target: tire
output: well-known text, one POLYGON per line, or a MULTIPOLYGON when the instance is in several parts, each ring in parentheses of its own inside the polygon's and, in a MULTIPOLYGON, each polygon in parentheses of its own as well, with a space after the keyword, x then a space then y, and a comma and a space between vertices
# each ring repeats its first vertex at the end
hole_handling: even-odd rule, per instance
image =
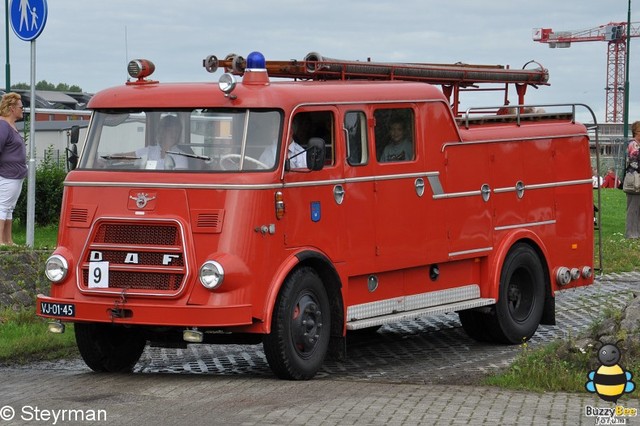
POLYGON ((131 372, 141 355, 146 345, 146 340, 140 332, 134 329, 110 324, 99 324, 77 323, 74 326, 77 346, 84 361, 95 372, 131 372))
POLYGON ((544 268, 536 251, 529 244, 519 243, 512 247, 505 260, 501 273, 499 293, 499 298, 496 304, 492 323, 488 330, 494 341, 502 343, 518 344, 529 340, 535 332, 541 320, 544 306, 545 284, 544 268))
POLYGON ((271 327, 271 333, 263 337, 263 344, 266 358, 273 372, 281 379, 294 380, 307 380, 312 378, 320 369, 327 353, 330 336, 330 327, 331 321, 329 300, 321 279, 313 269, 308 267, 303 267, 294 271, 285 281, 275 304, 271 327))
POLYGON ((472 310, 458 311, 459 318, 463 328, 467 335, 473 339, 480 342, 493 342, 493 337, 490 331, 492 319, 490 314, 485 313, 472 310))

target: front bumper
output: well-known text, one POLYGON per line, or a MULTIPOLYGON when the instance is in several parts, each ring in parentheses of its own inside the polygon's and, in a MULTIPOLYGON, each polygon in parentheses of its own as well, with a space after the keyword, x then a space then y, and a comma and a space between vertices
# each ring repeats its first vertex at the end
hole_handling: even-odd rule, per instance
POLYGON ((103 301, 92 301, 54 298, 38 294, 36 305, 36 312, 38 316, 72 322, 103 322, 136 325, 161 326, 210 327, 224 327, 243 326, 252 324, 252 305, 217 306, 197 305, 180 305, 162 304, 152 305, 144 303, 117 300, 103 301), (63 306, 71 309, 51 309, 52 306, 63 306))

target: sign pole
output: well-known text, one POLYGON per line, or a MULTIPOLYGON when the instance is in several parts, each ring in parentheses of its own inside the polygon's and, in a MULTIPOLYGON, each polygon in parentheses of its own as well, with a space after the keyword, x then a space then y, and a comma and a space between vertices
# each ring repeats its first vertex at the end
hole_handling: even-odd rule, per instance
POLYGON ((6 93, 10 92, 10 65, 9 42, 9 13, 8 0, 5 0, 5 26, 6 48, 6 62, 5 66, 6 78, 6 93))
MULTIPOLYGON (((47 0, 12 0, 9 8, 13 32, 22 40, 31 42, 31 77, 29 109, 30 109, 29 132, 28 142, 29 146, 27 206, 27 218, 26 241, 27 246, 33 247, 34 243, 35 215, 36 167, 36 151, 35 147, 36 121, 36 92, 35 88, 36 82, 36 39, 42 32, 45 26, 47 18, 47 0)), ((7 72, 7 86, 9 80, 7 72)))
POLYGON ((35 125, 36 121, 35 106, 36 64, 36 43, 35 39, 31 41, 31 63, 30 94, 29 151, 28 178, 27 209, 27 218, 26 241, 26 245, 30 247, 34 247, 35 213, 36 168, 35 137, 35 125))

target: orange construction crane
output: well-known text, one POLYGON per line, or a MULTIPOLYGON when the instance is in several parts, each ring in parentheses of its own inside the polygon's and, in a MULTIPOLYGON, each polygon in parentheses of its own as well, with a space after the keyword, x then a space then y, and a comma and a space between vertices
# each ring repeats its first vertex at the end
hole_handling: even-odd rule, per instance
POLYGON ((606 107, 605 122, 619 123, 623 122, 625 73, 627 45, 627 37, 640 37, 640 22, 631 22, 629 31, 627 31, 627 22, 611 22, 594 28, 575 31, 559 31, 555 32, 549 28, 534 28, 533 33, 533 40, 542 43, 546 43, 552 48, 568 48, 575 42, 604 41, 608 43, 607 56, 606 107))

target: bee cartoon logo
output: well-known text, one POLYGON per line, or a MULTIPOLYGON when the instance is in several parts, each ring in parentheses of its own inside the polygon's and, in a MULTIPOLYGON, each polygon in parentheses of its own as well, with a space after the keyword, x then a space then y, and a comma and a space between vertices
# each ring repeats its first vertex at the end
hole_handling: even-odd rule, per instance
POLYGON ((621 351, 616 344, 605 344, 598 350, 598 360, 602 364, 599 368, 588 373, 588 380, 585 387, 588 392, 595 393, 603 400, 615 403, 623 393, 631 393, 635 388, 635 384, 632 380, 632 373, 623 369, 619 364, 621 357, 621 351))

